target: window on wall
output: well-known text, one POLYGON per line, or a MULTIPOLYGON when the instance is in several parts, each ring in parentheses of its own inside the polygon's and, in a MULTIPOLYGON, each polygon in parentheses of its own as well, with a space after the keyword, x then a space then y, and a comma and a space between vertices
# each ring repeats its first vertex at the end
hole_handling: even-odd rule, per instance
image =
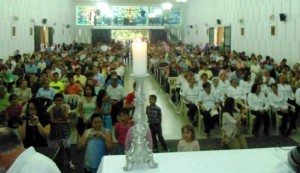
POLYGON ((144 25, 181 25, 181 8, 173 8, 169 10, 162 10, 161 7, 149 6, 112 6, 109 12, 103 10, 96 6, 76 6, 76 25, 105 25, 126 26, 131 25, 135 26, 144 25))

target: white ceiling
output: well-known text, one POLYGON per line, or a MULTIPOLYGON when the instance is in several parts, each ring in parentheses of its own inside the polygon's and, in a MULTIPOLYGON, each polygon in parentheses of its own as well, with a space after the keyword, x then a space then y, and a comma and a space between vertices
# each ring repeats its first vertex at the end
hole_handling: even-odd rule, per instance
POLYGON ((135 4, 161 4, 165 2, 170 2, 175 5, 175 4, 179 4, 179 3, 175 1, 177 0, 73 0, 74 2, 81 3, 93 3, 97 2, 104 1, 110 4, 132 4, 130 5, 135 4))

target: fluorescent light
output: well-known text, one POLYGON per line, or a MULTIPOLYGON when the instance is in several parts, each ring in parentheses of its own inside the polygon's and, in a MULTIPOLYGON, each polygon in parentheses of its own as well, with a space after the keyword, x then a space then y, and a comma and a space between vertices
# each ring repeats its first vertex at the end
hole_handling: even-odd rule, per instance
POLYGON ((170 10, 172 8, 172 4, 168 2, 164 3, 162 5, 163 10, 170 10))
POLYGON ((155 9, 154 12, 154 14, 159 15, 163 13, 164 12, 160 9, 155 9))
POLYGON ((148 16, 150 18, 155 18, 157 16, 153 13, 149 13, 148 16))

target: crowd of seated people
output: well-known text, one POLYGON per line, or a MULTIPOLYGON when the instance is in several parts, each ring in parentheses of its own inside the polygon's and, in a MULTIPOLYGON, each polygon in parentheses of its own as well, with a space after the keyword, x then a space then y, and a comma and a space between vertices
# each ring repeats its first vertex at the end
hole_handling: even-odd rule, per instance
MULTIPOLYGON (((170 43, 160 42, 148 45, 148 61, 149 69, 167 93, 175 94, 174 102, 181 102, 187 106, 188 116, 194 127, 199 125, 199 116, 204 116, 204 126, 207 137, 211 137, 210 132, 217 123, 225 129, 224 135, 228 134, 228 128, 223 122, 232 122, 234 117, 238 118, 234 122, 240 125, 231 127, 236 128, 242 126, 244 130, 249 128, 251 115, 254 124, 249 133, 259 137, 259 128, 263 121, 265 135, 269 135, 269 124, 273 122, 271 114, 277 113, 282 119, 279 132, 284 136, 289 136, 297 126, 297 119, 299 119, 300 93, 300 64, 296 63, 292 67, 288 66, 285 58, 278 64, 271 58, 253 54, 249 57, 243 52, 228 51, 220 48, 206 46, 202 49, 198 46, 170 43), (177 79, 174 87, 169 86, 168 77, 176 77, 177 79), (259 107, 253 100, 259 99, 264 105, 259 107), (223 108, 227 113, 225 119, 222 118, 223 108), (228 99, 228 106, 224 109, 226 99, 228 99)), ((128 54, 121 43, 117 42, 109 45, 107 49, 102 50, 100 46, 93 46, 86 44, 57 45, 54 49, 36 52, 29 54, 10 56, 6 61, 0 60, 1 79, 0 94, 0 123, 12 126, 24 141, 25 146, 49 146, 52 127, 57 121, 68 124, 69 120, 54 115, 52 109, 48 110, 49 106, 55 104, 54 98, 63 98, 69 95, 78 95, 79 99, 77 111, 78 117, 77 129, 79 135, 87 137, 91 130, 96 130, 100 133, 102 127, 111 130, 118 121, 119 114, 124 107, 130 109, 129 117, 132 116, 134 93, 124 93, 124 68, 123 59, 127 59, 128 54), (17 115, 21 120, 7 114, 13 114, 11 107, 16 105, 14 100, 18 99, 23 112, 17 115), (99 122, 103 123, 100 128, 97 124, 99 122), (100 118, 95 113, 102 114, 100 118), (64 97, 56 95, 62 93, 64 97), (93 125, 92 119, 96 120, 93 125)), ((235 146, 231 148, 246 147, 245 141, 240 145, 227 142, 228 146, 235 146)), ((241 135, 244 131, 231 133, 241 135)), ((83 144, 88 139, 81 139, 83 144)), ((70 168, 75 166, 70 162, 70 168)), ((104 131, 109 137, 109 133, 104 131)), ((233 138, 236 143, 237 138, 233 138)))
POLYGON ((217 47, 212 46, 210 47, 206 45, 201 51, 198 46, 180 44, 169 44, 168 50, 164 49, 164 43, 149 47, 149 67, 154 76, 160 83, 162 87, 167 93, 174 94, 177 98, 176 100, 172 99, 175 103, 184 104, 189 109, 184 109, 194 127, 198 125, 198 113, 204 117, 204 121, 205 131, 210 138, 209 129, 214 129, 210 126, 215 122, 212 115, 207 115, 206 110, 203 106, 203 96, 208 93, 203 87, 209 88, 205 83, 211 83, 210 89, 213 95, 220 97, 211 99, 210 105, 213 106, 209 111, 214 110, 213 104, 219 99, 221 110, 224 105, 225 99, 229 97, 234 98, 236 107, 241 110, 247 109, 247 116, 241 121, 244 128, 243 133, 247 132, 255 136, 259 136, 259 128, 264 121, 264 134, 269 136, 270 123, 274 123, 276 113, 282 117, 280 128, 280 133, 284 136, 289 136, 296 128, 296 122, 299 118, 300 114, 299 107, 300 64, 296 63, 291 68, 287 63, 287 59, 283 58, 280 62, 276 62, 269 55, 264 58, 260 55, 251 54, 249 57, 243 52, 239 53, 235 51, 221 50, 217 47), (284 97, 281 101, 288 105, 283 108, 276 106, 279 101, 274 95, 271 99, 269 96, 272 91, 271 85, 275 83, 278 88, 278 93, 284 97), (169 92, 168 77, 177 77, 176 92, 169 92), (258 99, 263 103, 262 107, 258 106, 258 99), (270 104, 271 100, 276 103, 270 104), (207 117, 212 117, 209 121, 207 117), (250 123, 253 119, 254 123, 250 123))

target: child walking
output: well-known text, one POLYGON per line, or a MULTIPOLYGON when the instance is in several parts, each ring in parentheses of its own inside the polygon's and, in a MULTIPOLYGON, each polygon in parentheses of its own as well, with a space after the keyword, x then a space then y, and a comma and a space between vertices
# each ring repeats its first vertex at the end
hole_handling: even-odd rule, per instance
POLYGON ((179 141, 177 149, 178 152, 195 151, 199 151, 200 149, 200 147, 199 143, 195 138, 195 131, 193 126, 188 124, 188 125, 183 126, 181 130, 182 135, 182 139, 179 141))
POLYGON ((158 138, 162 146, 162 150, 165 152, 169 151, 168 150, 167 145, 162 134, 162 128, 161 124, 162 120, 162 115, 160 107, 159 107, 156 105, 157 97, 156 95, 150 95, 149 97, 149 101, 150 105, 146 107, 146 113, 148 117, 149 128, 150 128, 152 136, 153 146, 153 151, 156 152, 158 151, 158 145, 157 138, 158 138))
POLYGON ((119 145, 118 149, 117 154, 124 154, 125 146, 125 141, 127 133, 129 129, 129 128, 133 126, 133 121, 130 120, 129 115, 129 110, 126 108, 122 108, 120 111, 118 119, 119 122, 115 124, 115 136, 119 144, 119 145))
POLYGON ((113 142, 111 134, 109 130, 104 128, 103 127, 103 120, 101 114, 97 113, 94 113, 91 117, 91 124, 92 128, 85 130, 79 142, 78 143, 78 148, 81 149, 85 148, 84 167, 86 173, 96 173, 100 163, 103 156, 107 155, 109 150, 110 151, 113 147, 113 142))

